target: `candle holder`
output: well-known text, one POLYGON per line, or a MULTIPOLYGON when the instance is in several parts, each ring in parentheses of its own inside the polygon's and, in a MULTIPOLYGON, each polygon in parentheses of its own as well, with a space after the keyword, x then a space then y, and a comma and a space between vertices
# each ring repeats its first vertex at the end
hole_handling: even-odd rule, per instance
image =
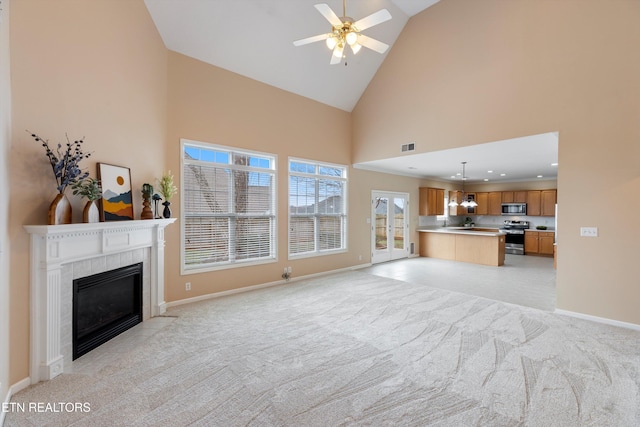
POLYGON ((160 195, 156 193, 157 194, 153 194, 152 198, 154 205, 154 215, 155 219, 159 219, 162 218, 158 213, 158 209, 159 201, 163 199, 161 197, 160 195))
POLYGON ((142 186, 143 205, 143 209, 141 215, 141 219, 145 220, 146 219, 154 219, 154 215, 150 207, 150 199, 153 193, 153 188, 150 184, 146 183, 142 186))

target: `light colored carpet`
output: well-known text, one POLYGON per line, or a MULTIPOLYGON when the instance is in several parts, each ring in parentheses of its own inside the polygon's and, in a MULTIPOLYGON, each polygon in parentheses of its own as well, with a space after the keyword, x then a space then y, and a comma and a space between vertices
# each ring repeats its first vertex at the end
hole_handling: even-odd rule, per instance
POLYGON ((357 272, 347 272, 173 308, 167 314, 178 317, 147 336, 120 347, 121 354, 94 371, 67 374, 29 388, 15 395, 12 402, 90 402, 89 413, 7 413, 6 426, 125 426, 337 426, 362 425, 385 426, 640 426, 640 333, 514 305, 357 272))

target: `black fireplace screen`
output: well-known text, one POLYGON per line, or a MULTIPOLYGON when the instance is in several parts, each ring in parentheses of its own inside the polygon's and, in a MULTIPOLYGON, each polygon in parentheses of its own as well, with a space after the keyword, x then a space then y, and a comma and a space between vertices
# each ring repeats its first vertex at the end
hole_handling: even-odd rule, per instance
POLYGON ((73 299, 73 356, 74 360, 142 321, 142 262, 133 265, 78 279, 73 281, 74 292, 73 299))

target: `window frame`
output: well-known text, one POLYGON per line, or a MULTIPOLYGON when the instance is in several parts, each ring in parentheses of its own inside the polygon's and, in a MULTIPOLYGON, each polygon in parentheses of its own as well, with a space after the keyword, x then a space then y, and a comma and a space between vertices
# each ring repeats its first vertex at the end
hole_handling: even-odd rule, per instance
MULTIPOLYGON (((276 154, 186 139, 181 139, 180 150, 180 175, 181 179, 180 192, 180 223, 180 267, 182 275, 192 274, 273 263, 278 262, 278 177, 277 172, 278 158, 276 154), (229 160, 228 166, 230 170, 241 170, 262 173, 268 173, 272 175, 272 199, 271 203, 272 211, 263 217, 271 219, 271 255, 267 258, 240 260, 231 260, 232 256, 229 254, 229 260, 189 267, 186 263, 186 224, 187 214, 185 206, 185 169, 187 165, 185 154, 185 147, 201 148, 206 150, 227 152, 229 160), (270 168, 234 165, 232 161, 234 154, 238 154, 266 158, 271 161, 270 168)), ((195 160, 191 163, 200 163, 214 167, 225 167, 225 163, 210 162, 195 160)), ((244 214, 234 212, 218 215, 223 218, 242 218, 244 214)), ((236 246, 230 238, 229 252, 236 246)), ((233 199, 233 185, 228 196, 233 199)), ((248 216, 260 216, 251 214, 248 216)))
POLYGON ((289 157, 287 163, 287 218, 288 222, 287 235, 287 248, 288 260, 291 260, 338 254, 348 252, 348 221, 349 217, 348 210, 348 175, 349 167, 345 165, 293 157, 289 157), (341 235, 342 247, 333 249, 320 249, 319 240, 319 230, 317 219, 322 216, 327 216, 327 213, 314 212, 313 214, 299 215, 300 216, 312 216, 314 219, 314 250, 300 253, 291 253, 292 225, 292 217, 297 216, 291 212, 291 207, 290 198, 292 197, 291 176, 297 176, 315 179, 315 185, 316 189, 314 205, 318 206, 320 193, 317 190, 320 180, 325 179, 337 180, 343 182, 342 203, 342 213, 329 216, 337 216, 341 218, 341 235), (315 173, 293 172, 291 170, 292 163, 301 163, 315 166, 315 173), (334 176, 320 174, 320 167, 335 168, 342 169, 342 176, 338 177, 334 176))

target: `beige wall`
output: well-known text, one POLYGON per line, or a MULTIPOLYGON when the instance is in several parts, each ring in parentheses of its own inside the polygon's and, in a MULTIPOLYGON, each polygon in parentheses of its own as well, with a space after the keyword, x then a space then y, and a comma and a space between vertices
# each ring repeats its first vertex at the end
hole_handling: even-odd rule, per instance
POLYGON ((559 130, 558 202, 559 206, 559 262, 557 278, 557 308, 640 325, 640 287, 634 267, 640 250, 640 233, 632 225, 634 212, 640 211, 640 200, 634 196, 640 186, 640 57, 640 3, 636 0, 596 0, 484 1, 443 0, 410 20, 353 113, 354 163, 394 156, 398 141, 415 141, 418 152, 433 151, 559 130), (578 231, 582 225, 599 227, 599 238, 581 238, 578 231))
MULTIPOLYGON (((287 255, 288 191, 287 163, 288 156, 347 165, 351 164, 351 121, 349 113, 283 91, 176 53, 169 53, 169 92, 168 141, 166 155, 168 168, 176 172, 180 170, 180 138, 271 153, 278 156, 278 228, 277 241, 278 259, 275 263, 180 276, 179 222, 166 230, 166 300, 173 301, 258 284, 279 281, 284 267, 291 266, 295 277, 344 268, 370 261, 369 226, 366 221, 372 188, 378 189, 413 192, 417 200, 418 180, 349 169, 349 236, 347 253, 288 261, 287 255), (184 291, 187 280, 192 284, 192 291, 184 291)), ((179 216, 179 196, 172 201, 174 215, 179 216)))
MULTIPOLYGON (((4 401, 10 385, 9 378, 9 337, 10 325, 9 308, 10 304, 9 295, 9 284, 10 270, 8 229, 9 223, 8 218, 9 182, 8 160, 11 136, 11 103, 9 39, 9 12, 10 2, 6 0, 2 4, 2 11, 0 11, 0 200, 6 201, 0 204, 0 401, 4 401)), ((2 414, 0 414, 0 425, 2 422, 2 414)))
MULTIPOLYGON (((14 93, 10 232, 11 236, 11 321, 18 326, 11 329, 11 384, 28 376, 29 297, 28 286, 29 242, 22 225, 45 223, 48 205, 55 195, 54 181, 42 150, 23 130, 28 128, 58 142, 68 131, 72 138, 84 135, 86 147, 95 154, 86 165, 94 174, 96 161, 131 167, 134 189, 154 180, 163 170, 172 169, 179 187, 180 137, 272 153, 278 155, 278 263, 181 276, 179 262, 179 221, 166 230, 165 298, 170 301, 279 280, 283 266, 292 266, 294 277, 370 263, 369 199, 372 189, 409 192, 411 199, 417 201, 419 179, 349 169, 349 249, 347 253, 292 261, 287 260, 287 197, 287 156, 351 165, 351 118, 349 113, 265 85, 229 72, 165 50, 141 1, 113 2, 106 0, 93 2, 20 0, 12 12, 12 64, 14 93), (185 281, 192 282, 192 292, 184 292, 185 281)), ((416 242, 417 206, 411 206, 412 227, 411 240, 416 242)), ((174 216, 180 216, 180 195, 171 200, 174 216)), ((82 203, 74 197, 74 221, 78 222, 82 203)), ((140 196, 135 194, 136 218, 140 213, 140 196)))
MULTIPOLYGON (((166 51, 141 0, 114 1, 110 0, 18 0, 11 3, 12 136, 8 156, 10 204, 8 236, 10 247, 10 385, 28 376, 29 328, 29 245, 23 224, 44 224, 48 205, 55 195, 54 182, 42 150, 23 130, 28 128, 59 142, 68 131, 71 138, 86 136, 86 147, 95 154, 86 164, 94 174, 96 160, 131 167, 134 189, 170 168, 179 177, 179 139, 186 138, 278 154, 278 263, 181 277, 179 270, 179 221, 167 229, 165 280, 167 301, 279 280, 283 265, 292 265, 294 277, 370 262, 370 197, 372 189, 410 193, 411 240, 416 242, 418 187, 431 182, 349 168, 349 251, 344 254, 288 262, 286 254, 287 156, 347 164, 387 156, 399 140, 417 140, 419 149, 435 150, 556 130, 560 131, 560 184, 561 228, 567 230, 561 245, 558 301, 562 308, 640 324, 637 308, 639 290, 631 272, 639 240, 622 224, 611 220, 609 207, 621 200, 629 201, 625 211, 634 212, 640 205, 631 195, 638 186, 638 130, 633 121, 638 115, 640 63, 636 47, 640 42, 637 1, 615 0, 615 8, 600 7, 599 0, 580 2, 585 11, 573 1, 462 2, 445 0, 412 19, 353 115, 166 51), (579 225, 599 225, 601 237, 583 241, 575 236, 579 225), (192 292, 184 292, 185 281, 192 282, 192 292), (586 209, 582 200, 599 200, 586 209)), ((81 202, 74 199, 75 221, 79 221, 81 202)), ((140 195, 135 194, 136 217, 140 215, 140 195)), ((179 216, 179 195, 174 201, 174 216, 179 216)), ((1 68, 0 85, 8 78, 1 68)))
MULTIPOLYGON (((64 141, 66 131, 72 140, 85 136, 85 150, 94 153, 83 165, 95 176, 97 161, 130 167, 134 189, 160 175, 165 163, 166 119, 167 53, 142 0, 113 1, 109 0, 78 1, 74 0, 18 0, 11 3, 11 63, 13 106, 12 142, 10 156, 10 199, 9 234, 11 249, 10 298, 10 360, 12 384, 28 376, 29 330, 29 243, 23 224, 45 224, 48 206, 56 194, 55 181, 43 149, 24 130, 28 129, 56 142, 64 141)), ((69 192, 74 210, 74 222, 81 222, 82 202, 69 192)), ((135 215, 139 217, 141 209, 141 195, 134 190, 135 215)))

